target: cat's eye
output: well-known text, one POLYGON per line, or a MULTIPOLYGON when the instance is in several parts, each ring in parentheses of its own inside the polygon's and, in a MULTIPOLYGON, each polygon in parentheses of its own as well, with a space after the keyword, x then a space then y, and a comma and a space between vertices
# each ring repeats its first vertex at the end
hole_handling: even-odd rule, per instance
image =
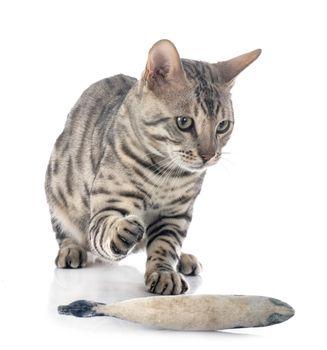
POLYGON ((222 134, 226 132, 230 128, 231 122, 227 120, 223 120, 225 121, 222 121, 218 124, 217 129, 217 134, 222 134))
POLYGON ((192 128, 194 124, 194 120, 192 118, 184 116, 180 116, 176 118, 176 122, 179 129, 183 131, 188 131, 192 128))

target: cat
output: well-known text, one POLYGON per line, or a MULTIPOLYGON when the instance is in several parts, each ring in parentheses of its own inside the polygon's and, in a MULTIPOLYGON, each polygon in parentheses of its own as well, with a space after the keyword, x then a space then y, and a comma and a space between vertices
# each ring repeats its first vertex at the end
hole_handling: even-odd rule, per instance
POLYGON ((145 69, 140 80, 120 74, 100 81, 90 86, 82 95, 69 114, 63 131, 56 141, 46 173, 45 189, 53 226, 59 246, 59 251, 55 262, 58 268, 77 268, 86 266, 88 251, 105 260, 116 261, 141 248, 146 248, 147 255, 145 277, 146 290, 152 293, 167 295, 185 293, 189 287, 183 275, 198 275, 201 271, 201 264, 194 255, 180 252, 191 220, 194 202, 200 191, 207 168, 217 162, 232 133, 234 120, 230 91, 236 76, 260 55, 261 50, 256 50, 229 60, 212 64, 181 58, 174 44, 168 40, 160 40, 150 48, 145 69))

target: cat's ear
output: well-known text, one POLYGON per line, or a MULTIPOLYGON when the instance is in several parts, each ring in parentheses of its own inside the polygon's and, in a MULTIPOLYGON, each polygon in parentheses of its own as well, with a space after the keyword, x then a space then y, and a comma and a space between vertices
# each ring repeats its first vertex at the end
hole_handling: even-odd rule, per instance
POLYGON ((258 49, 247 53, 223 62, 218 62, 216 65, 218 69, 219 81, 224 84, 232 84, 234 78, 247 67, 259 57, 261 53, 261 49, 258 49))
POLYGON ((177 50, 173 43, 168 40, 164 39, 155 43, 150 50, 148 54, 148 59, 144 73, 143 78, 148 84, 149 88, 153 88, 164 85, 168 83, 182 83, 186 80, 185 75, 180 58, 177 50))

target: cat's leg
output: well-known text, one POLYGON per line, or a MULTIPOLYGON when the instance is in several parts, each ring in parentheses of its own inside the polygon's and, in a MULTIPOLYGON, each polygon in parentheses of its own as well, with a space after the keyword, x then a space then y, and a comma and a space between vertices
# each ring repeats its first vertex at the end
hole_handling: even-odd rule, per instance
POLYGON ((185 275, 190 276, 196 276, 200 274, 202 270, 202 265, 199 261, 194 255, 182 253, 177 267, 178 271, 185 275))
POLYGON ((64 231, 60 225, 56 221, 53 217, 52 222, 53 229, 56 234, 56 238, 59 245, 59 250, 56 258, 55 263, 58 268, 76 268, 85 267, 87 262, 87 254, 85 249, 80 245, 64 231))
POLYGON ((169 295, 185 293, 188 289, 188 285, 182 274, 176 270, 180 258, 182 242, 186 235, 186 231, 190 220, 189 216, 185 214, 172 217, 162 217, 148 227, 147 234, 147 259, 145 277, 145 283, 148 291, 157 294, 169 295))
POLYGON ((104 208, 97 213, 91 220, 89 230, 89 241, 93 251, 102 258, 110 260, 120 260, 128 254, 143 237, 145 230, 142 220, 137 215, 128 215, 126 211, 122 209, 104 208))
POLYGON ((107 260, 115 261, 122 259, 132 251, 136 244, 140 242, 144 236, 145 228, 142 218, 144 203, 144 199, 129 182, 129 178, 124 178, 124 172, 119 173, 115 168, 115 164, 110 154, 111 164, 110 168, 103 167, 94 181, 90 195, 90 218, 88 232, 88 240, 91 250, 97 255, 107 260))
POLYGON ((56 258, 55 263, 58 268, 76 268, 85 267, 87 262, 87 255, 86 250, 71 239, 67 238, 60 243, 58 254, 56 258))

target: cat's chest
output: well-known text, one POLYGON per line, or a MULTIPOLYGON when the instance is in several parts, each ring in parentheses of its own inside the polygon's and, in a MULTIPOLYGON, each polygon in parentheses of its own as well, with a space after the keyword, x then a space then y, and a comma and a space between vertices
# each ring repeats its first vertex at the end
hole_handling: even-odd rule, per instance
POLYGON ((195 174, 173 177, 157 176, 147 177, 136 172, 132 174, 124 171, 118 172, 117 169, 109 168, 107 172, 101 171, 98 176, 94 184, 92 192, 93 198, 93 203, 99 202, 99 208, 104 203, 115 207, 118 206, 125 210, 142 216, 146 213, 149 218, 159 215, 175 215, 179 212, 185 212, 192 205, 195 198, 199 192, 202 182, 202 178, 195 174))
POLYGON ((163 185, 158 187, 150 188, 150 192, 151 191, 149 196, 148 201, 151 207, 155 209, 159 206, 160 207, 168 206, 183 194, 183 190, 179 186, 167 185, 163 185))
POLYGON ((172 215, 176 215, 176 213, 185 212, 192 206, 195 199, 199 191, 199 184, 195 181, 182 181, 180 178, 179 181, 171 181, 170 183, 164 184, 156 188, 148 188, 149 192, 147 193, 149 194, 146 198, 147 207, 147 211, 150 211, 155 217, 155 214, 171 216, 172 215))

